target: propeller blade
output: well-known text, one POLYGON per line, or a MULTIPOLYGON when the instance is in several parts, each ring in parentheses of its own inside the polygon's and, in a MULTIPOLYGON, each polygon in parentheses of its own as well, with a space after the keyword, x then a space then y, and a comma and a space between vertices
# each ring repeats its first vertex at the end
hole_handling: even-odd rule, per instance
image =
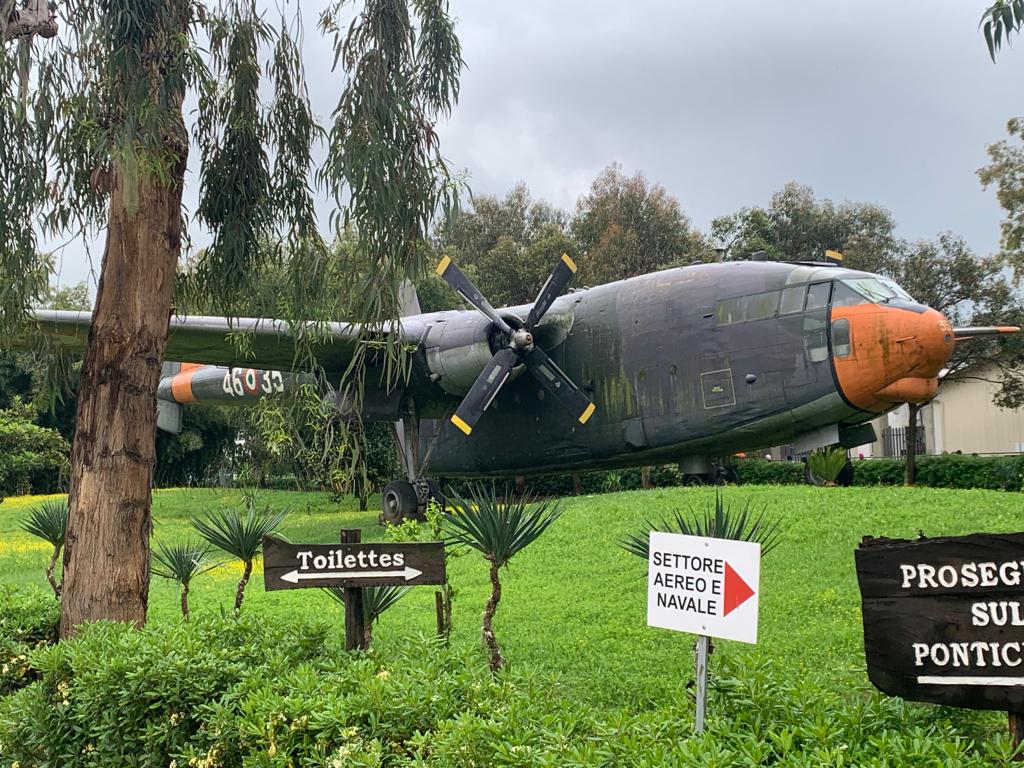
POLYGON ((597 408, 569 378, 539 347, 535 346, 522 353, 522 359, 537 380, 569 410, 580 424, 585 424, 597 408))
POLYGON ((961 340, 970 338, 1011 334, 1020 332, 1020 328, 1013 326, 998 326, 996 327, 964 327, 954 328, 954 336, 956 340, 961 340))
POLYGON ((518 359, 517 353, 508 346, 499 350, 485 366, 451 418, 452 423, 468 436, 479 419, 507 380, 518 359))
POLYGON ((532 330, 543 317, 552 304, 565 290, 577 270, 576 264, 568 255, 563 253, 558 263, 541 289, 529 313, 526 323, 526 327, 532 330))
POLYGON ((480 291, 476 287, 454 263, 450 257, 446 255, 440 261, 435 271, 440 276, 468 302, 493 322, 495 326, 505 333, 511 336, 513 330, 496 312, 480 291))

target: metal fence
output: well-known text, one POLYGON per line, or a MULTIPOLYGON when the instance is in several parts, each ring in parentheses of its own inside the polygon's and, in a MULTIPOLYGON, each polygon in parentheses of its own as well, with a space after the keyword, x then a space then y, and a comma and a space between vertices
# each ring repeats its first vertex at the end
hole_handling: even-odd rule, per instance
MULTIPOLYGON (((907 427, 888 427, 883 430, 882 436, 884 456, 897 458, 907 456, 907 427)), ((917 444, 915 454, 920 456, 926 452, 925 428, 919 424, 917 428, 916 440, 917 444)))

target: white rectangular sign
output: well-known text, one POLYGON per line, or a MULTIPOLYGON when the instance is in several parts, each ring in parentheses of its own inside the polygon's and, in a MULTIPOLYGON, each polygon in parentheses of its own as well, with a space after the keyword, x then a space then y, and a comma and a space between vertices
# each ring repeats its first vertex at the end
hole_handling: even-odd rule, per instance
POLYGON ((647 625, 718 638, 754 643, 757 639, 760 563, 760 544, 741 541, 657 532, 650 533, 647 625))

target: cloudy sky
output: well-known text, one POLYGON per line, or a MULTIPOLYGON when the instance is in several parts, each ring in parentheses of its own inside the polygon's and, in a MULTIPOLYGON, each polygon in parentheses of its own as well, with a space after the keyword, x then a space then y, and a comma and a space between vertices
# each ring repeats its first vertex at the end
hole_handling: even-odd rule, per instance
MULTIPOLYGON (((1005 50, 993 66, 977 25, 987 0, 846 0, 735 0, 729 3, 686 0, 645 0, 625 3, 606 0, 521 0, 515 3, 451 0, 467 64, 459 105, 440 135, 453 167, 467 172, 474 193, 502 194, 520 180, 537 196, 569 210, 602 168, 615 161, 665 186, 700 229, 707 228, 713 218, 744 206, 761 205, 790 179, 812 186, 818 196, 880 203, 891 210, 905 239, 929 238, 946 229, 962 234, 979 253, 998 247, 1000 211, 993 192, 981 190, 975 171, 986 162, 985 145, 1003 137, 1007 118, 1024 112, 1020 50, 1005 50)), ((304 44, 313 102, 325 118, 337 98, 340 78, 330 74, 330 47, 310 29, 304 44)), ((60 283, 86 280, 90 266, 79 243, 62 251, 60 283)), ((194 183, 185 198, 195 200, 194 183)))

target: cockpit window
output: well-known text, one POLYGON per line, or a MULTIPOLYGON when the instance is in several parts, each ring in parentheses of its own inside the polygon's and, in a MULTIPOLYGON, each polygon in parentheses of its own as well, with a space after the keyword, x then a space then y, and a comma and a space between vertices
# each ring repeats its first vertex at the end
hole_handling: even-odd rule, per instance
POLYGON ((872 303, 881 303, 896 298, 908 300, 912 300, 910 295, 889 278, 877 277, 869 278, 852 278, 841 281, 845 285, 850 287, 872 303))
POLYGON ((871 303, 861 294, 842 282, 837 282, 834 288, 832 302, 834 306, 848 306, 871 303))
POLYGON ((809 311, 825 307, 829 302, 832 285, 831 282, 825 282, 810 285, 808 289, 805 310, 809 311))
POLYGON ((915 301, 906 291, 893 281, 884 277, 880 277, 879 281, 884 285, 897 294, 901 298, 910 301, 915 301))

